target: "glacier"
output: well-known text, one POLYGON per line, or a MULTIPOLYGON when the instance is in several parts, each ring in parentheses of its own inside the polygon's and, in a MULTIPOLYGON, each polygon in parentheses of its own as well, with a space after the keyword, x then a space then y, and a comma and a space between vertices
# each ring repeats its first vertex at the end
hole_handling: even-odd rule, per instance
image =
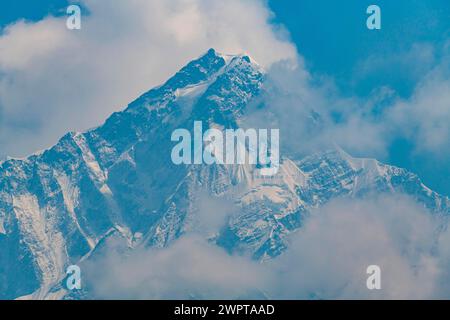
POLYGON ((433 214, 447 216, 450 212, 450 199, 427 188, 417 175, 404 169, 382 163, 374 159, 354 158, 337 146, 305 157, 282 156, 279 172, 273 176, 260 176, 255 166, 243 164, 235 165, 174 165, 170 157, 173 144, 170 140, 171 132, 177 128, 193 128, 193 121, 201 121, 211 127, 240 128, 245 119, 246 107, 264 91, 265 71, 248 55, 223 55, 211 48, 206 54, 190 62, 161 86, 151 89, 131 103, 122 111, 113 113, 102 125, 84 132, 68 132, 52 147, 23 159, 8 159, 0 163, 0 299, 42 299, 85 298, 69 292, 64 288, 66 266, 89 260, 110 236, 119 236, 127 241, 130 250, 139 247, 166 247, 182 235, 201 228, 198 203, 203 195, 226 200, 233 212, 219 229, 206 231, 204 237, 231 253, 245 252, 261 262, 279 256, 289 245, 289 235, 300 228, 311 210, 339 197, 359 198, 374 193, 400 193, 410 195, 433 214))

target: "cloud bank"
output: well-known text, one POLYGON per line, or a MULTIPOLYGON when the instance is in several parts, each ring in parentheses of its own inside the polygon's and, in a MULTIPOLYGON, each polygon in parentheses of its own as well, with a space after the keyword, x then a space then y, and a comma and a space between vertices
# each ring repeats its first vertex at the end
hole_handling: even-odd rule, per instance
POLYGON ((194 235, 189 235, 177 240, 170 248, 158 249, 139 249, 129 254, 124 255, 120 245, 116 242, 110 243, 106 254, 89 263, 83 267, 85 278, 95 297, 101 298, 124 299, 213 299, 228 298, 244 296, 251 293, 259 287, 270 280, 270 275, 264 267, 243 257, 229 257, 225 251, 204 241, 201 237, 194 235))
POLYGON ((182 299, 197 298, 220 299, 246 298, 325 299, 413 299, 450 297, 450 274, 447 267, 450 260, 449 231, 440 231, 442 220, 433 216, 422 207, 408 197, 387 195, 363 200, 347 199, 336 200, 313 212, 300 230, 292 235, 288 250, 277 258, 262 264, 243 256, 230 255, 220 248, 208 242, 194 233, 188 233, 164 249, 141 249, 124 255, 116 243, 83 269, 89 285, 96 297, 105 298, 171 298, 182 299), (381 267, 381 290, 367 290, 367 266, 376 264, 381 267))
MULTIPOLYGON (((284 286, 279 294, 283 297, 305 298, 312 297, 330 299, 354 298, 373 299, 407 299, 430 298, 437 294, 443 268, 439 266, 439 257, 434 254, 435 250, 436 233, 439 223, 432 218, 429 213, 410 199, 399 196, 383 196, 370 199, 360 200, 343 199, 334 201, 315 212, 312 218, 295 236, 287 254, 274 263, 281 276, 281 282, 284 286), (366 270, 368 265, 378 265, 381 269, 381 290, 368 290, 366 286, 366 270)), ((446 295, 450 294, 447 287, 446 295)))

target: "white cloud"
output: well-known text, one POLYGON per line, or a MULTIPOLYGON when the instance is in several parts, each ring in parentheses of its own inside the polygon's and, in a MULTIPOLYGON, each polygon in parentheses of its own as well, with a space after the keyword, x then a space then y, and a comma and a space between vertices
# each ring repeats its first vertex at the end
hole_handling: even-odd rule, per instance
POLYGON ((165 249, 141 249, 125 254, 119 245, 111 243, 108 250, 83 267, 88 284, 96 296, 102 298, 191 298, 230 299, 238 297, 300 299, 320 298, 329 299, 401 299, 448 298, 450 291, 450 274, 448 264, 450 260, 449 231, 439 232, 442 221, 409 198, 397 194, 365 199, 341 199, 333 201, 321 208, 314 211, 301 228, 291 236, 288 250, 280 256, 262 264, 243 256, 230 255, 197 235, 187 233, 165 249), (381 267, 381 290, 368 290, 366 286, 366 268, 374 264, 381 267))
POLYGON ((450 155, 450 57, 449 61, 445 61, 430 72, 419 82, 412 97, 405 101, 400 101, 396 104, 387 113, 388 123, 391 127, 389 131, 398 134, 398 133, 416 142, 416 148, 418 152, 431 152, 436 155, 441 157, 450 155))
POLYGON ((359 62, 355 66, 352 82, 355 83, 370 77, 378 75, 384 75, 390 77, 394 73, 400 73, 404 78, 418 80, 431 69, 432 69, 436 62, 436 49, 431 43, 414 43, 406 50, 389 51, 381 53, 371 54, 365 59, 359 62))
POLYGON ((264 287, 266 282, 270 281, 270 275, 264 267, 244 257, 231 257, 222 249, 207 243, 198 236, 188 235, 179 239, 168 248, 160 249, 140 249, 125 255, 119 243, 110 243, 106 254, 83 266, 83 272, 86 280, 96 296, 101 298, 166 299, 183 299, 194 298, 215 299, 226 298, 231 299, 254 292, 254 288, 264 287))
POLYGON ((232 199, 225 199, 225 198, 209 194, 206 190, 201 190, 196 193, 195 199, 193 202, 193 206, 195 209, 195 220, 191 223, 192 227, 192 231, 200 233, 207 237, 215 236, 225 224, 226 221, 233 215, 241 210, 232 199))
POLYGON ((0 39, 0 49, 2 53, 0 57, 0 66, 2 70, 15 70, 24 69, 32 67, 32 63, 44 58, 54 50, 61 49, 64 44, 65 30, 60 27, 60 20, 53 18, 49 18, 45 21, 40 21, 34 24, 32 29, 26 22, 21 20, 14 24, 6 27, 3 34, 0 39))
MULTIPOLYGON (((267 95, 262 99, 268 108, 263 110, 255 108, 251 111, 247 120, 249 126, 264 127, 270 126, 281 128, 281 145, 293 153, 307 154, 318 149, 328 148, 336 143, 352 154, 381 159, 387 156, 390 144, 397 138, 409 140, 419 154, 430 153, 432 157, 447 159, 450 155, 450 52, 446 46, 442 46, 437 49, 428 44, 412 45, 411 51, 396 55, 388 62, 378 62, 382 66, 402 61, 406 70, 409 66, 420 65, 407 72, 415 73, 414 77, 417 81, 411 96, 407 98, 400 98, 395 91, 388 87, 375 88, 368 97, 346 97, 341 94, 332 79, 309 74, 301 62, 295 69, 281 62, 273 64, 269 73, 267 95), (312 110, 320 115, 320 119, 313 119, 312 110), (423 53, 420 48, 425 48, 423 53)), ((367 66, 359 65, 361 74, 371 72, 367 66)), ((377 69, 377 63, 367 63, 372 68, 377 69)))
POLYGON ((304 227, 295 236, 288 252, 275 263, 281 274, 281 281, 286 289, 280 292, 280 296, 294 298, 307 298, 313 296, 330 299, 354 298, 413 299, 434 297, 440 280, 440 271, 437 258, 432 254, 437 225, 428 212, 410 199, 397 196, 383 196, 373 199, 359 200, 345 199, 337 200, 316 211, 304 227), (381 290, 368 290, 366 286, 366 268, 370 265, 378 265, 381 269, 381 290))
POLYGON ((0 37, 0 122, 0 148, 3 154, 21 156, 51 145, 68 130, 81 130, 100 124, 110 113, 121 109, 143 92, 164 81, 192 58, 197 57, 211 47, 226 53, 249 52, 257 61, 266 66, 281 59, 295 58, 296 50, 288 40, 284 31, 270 23, 271 13, 263 1, 254 0, 248 1, 185 0, 167 1, 159 0, 147 1, 141 0, 113 2, 105 0, 97 1, 86 0, 81 3, 89 9, 89 15, 82 15, 82 30, 66 30, 65 17, 58 18, 50 17, 35 23, 18 22, 8 27, 0 37))
POLYGON ((337 144, 352 154, 362 154, 366 156, 379 156, 384 154, 388 142, 385 138, 383 130, 385 125, 370 114, 370 110, 378 100, 384 99, 385 92, 381 90, 365 101, 354 97, 343 97, 330 79, 322 78, 309 74, 301 62, 293 69, 290 64, 282 62, 273 64, 270 68, 266 87, 266 95, 261 99, 267 108, 261 110, 258 106, 251 108, 246 120, 246 125, 252 127, 271 127, 280 128, 281 140, 280 144, 288 154, 307 155, 312 152, 329 148, 337 144))

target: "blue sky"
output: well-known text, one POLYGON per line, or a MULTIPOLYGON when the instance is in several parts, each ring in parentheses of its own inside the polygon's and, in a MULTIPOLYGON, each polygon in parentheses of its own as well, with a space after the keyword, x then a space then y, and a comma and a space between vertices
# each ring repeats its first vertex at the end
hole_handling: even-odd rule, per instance
POLYGON ((450 2, 445 0, 431 0, 427 1, 417 0, 348 0, 344 1, 312 0, 291 1, 287 0, 273 0, 270 4, 276 15, 276 20, 284 24, 289 31, 301 54, 305 57, 309 70, 316 72, 332 75, 344 92, 351 94, 367 95, 374 86, 388 85, 394 88, 403 96, 410 94, 417 80, 417 76, 399 66, 391 65, 387 68, 371 74, 357 82, 353 82, 355 70, 358 64, 373 55, 383 56, 383 55, 400 53, 410 49, 413 44, 426 42, 441 43, 450 37, 450 2), (365 21, 368 15, 364 15, 366 8, 371 4, 376 4, 381 7, 382 17, 382 29, 378 31, 370 31, 366 28, 365 21))
MULTIPOLYGON (((438 66, 442 49, 450 38, 450 1, 446 0, 370 0, 348 0, 344 1, 324 0, 269 0, 268 4, 275 14, 273 22, 283 24, 288 31, 299 52, 305 59, 307 68, 313 75, 331 77, 343 96, 368 99, 375 89, 386 86, 392 89, 399 97, 408 99, 421 79, 432 69, 438 66), (369 31, 365 25, 366 16, 365 11, 369 4, 376 4, 381 7, 382 17, 382 29, 378 31, 369 31)), ((450 195, 450 158, 447 151, 442 157, 425 152, 416 152, 413 141, 400 137, 389 146, 389 153, 380 160, 408 169, 419 174, 423 181, 435 191, 450 195)), ((55 15, 63 14, 68 1, 62 0, 25 1, 21 0, 2 1, 0 13, 0 26, 3 27, 20 19, 31 21, 37 21, 50 14, 55 15)))
MULTIPOLYGON (((286 26, 299 51, 305 58, 308 69, 313 72, 332 76, 343 94, 367 97, 374 88, 387 85, 393 89, 402 97, 409 97, 417 83, 429 68, 416 71, 416 65, 390 63, 386 58, 386 64, 379 66, 378 70, 373 70, 368 74, 358 77, 357 72, 358 65, 370 57, 380 57, 381 61, 386 56, 400 55, 410 50, 413 45, 419 43, 441 46, 450 38, 450 0, 430 0, 426 1, 416 0, 349 0, 343 1, 309 0, 294 1, 286 0, 274 0, 269 2, 276 16, 275 20, 286 26), (382 29, 378 31, 369 31, 365 25, 365 9, 372 3, 380 6, 382 14, 382 29)), ((450 160, 449 156, 439 159, 426 153, 415 153, 411 140, 398 139, 390 148, 390 155, 384 161, 406 168, 418 174, 427 185, 442 193, 450 195, 450 160)))
POLYGON ((9 0, 5 1, 2 1, 2 10, 0 10, 0 26, 2 27, 15 21, 19 19, 23 19, 32 21, 36 21, 41 19, 50 13, 51 14, 59 14, 64 8, 67 5, 68 1, 64 0, 44 0, 40 1, 20 0, 15 1, 13 0, 9 0))
POLYGON ((416 42, 441 42, 449 38, 450 26, 450 2, 445 0, 432 0, 428 1, 416 0, 377 1, 357 0, 336 1, 318 0, 282 1, 271 1, 271 7, 275 12, 278 20, 286 26, 291 34, 301 53, 305 56, 309 69, 318 72, 332 75, 339 84, 341 89, 351 93, 368 94, 373 87, 379 85, 389 85, 395 88, 401 95, 409 95, 416 79, 405 70, 395 67, 381 70, 356 83, 352 83, 353 74, 357 64, 371 55, 378 55, 393 54, 407 50, 416 42), (365 25, 366 15, 363 14, 368 6, 374 3, 378 4, 382 11, 382 29, 378 31, 369 31, 365 25))

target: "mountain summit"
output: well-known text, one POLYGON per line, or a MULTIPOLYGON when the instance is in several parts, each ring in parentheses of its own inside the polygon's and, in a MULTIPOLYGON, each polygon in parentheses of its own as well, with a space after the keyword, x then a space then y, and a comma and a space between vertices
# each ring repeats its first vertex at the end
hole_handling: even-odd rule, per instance
POLYGON ((250 102, 264 91, 265 74, 261 67, 247 55, 222 55, 211 48, 206 54, 190 62, 165 83, 145 93, 127 106, 124 111, 114 113, 101 126, 82 133, 71 132, 62 137, 55 146, 22 160, 10 159, 0 163, 0 299, 27 298, 62 298, 68 293, 62 284, 67 266, 88 260, 95 255, 106 238, 116 236, 126 240, 131 251, 138 247, 165 247, 185 233, 196 232, 230 252, 245 252, 262 261, 276 257, 289 245, 288 235, 299 228, 309 211, 337 197, 361 197, 372 192, 401 192, 412 196, 433 212, 449 214, 449 200, 424 186, 417 176, 403 169, 386 165, 372 159, 355 159, 338 148, 311 155, 303 159, 283 158, 279 172, 274 177, 262 177, 255 174, 255 167, 248 165, 174 165, 170 157, 172 145, 171 132, 177 128, 191 128, 194 121, 202 120, 206 125, 221 128, 238 128, 250 102), (222 223, 205 223, 203 210, 212 216, 222 210, 216 205, 203 207, 209 200, 226 208, 222 223))

